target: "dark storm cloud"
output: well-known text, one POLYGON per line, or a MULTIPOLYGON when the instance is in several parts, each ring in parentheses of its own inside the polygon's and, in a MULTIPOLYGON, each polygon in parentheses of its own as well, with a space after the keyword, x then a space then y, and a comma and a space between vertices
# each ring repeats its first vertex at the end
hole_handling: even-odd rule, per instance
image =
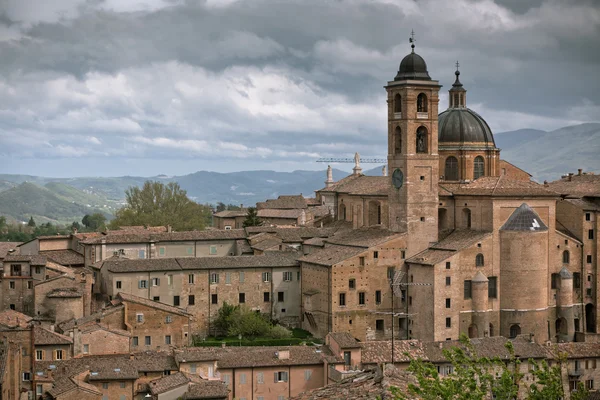
POLYGON ((469 104, 486 118, 495 131, 523 128, 549 129, 599 119, 600 11, 594 1, 522 0, 426 0, 422 1, 400 0, 205 1, 143 0, 138 2, 58 0, 33 8, 30 0, 10 0, 0 8, 0 137, 3 155, 60 159, 95 155, 112 159, 136 159, 143 164, 146 158, 199 158, 198 168, 210 168, 212 161, 228 157, 240 160, 235 169, 263 167, 274 160, 296 163, 297 168, 316 156, 350 154, 356 151, 374 156, 385 153, 385 93, 382 86, 395 75, 400 59, 409 52, 408 35, 413 28, 417 35, 417 52, 427 60, 431 76, 444 85, 440 109, 446 108, 445 90, 452 84, 455 60, 461 61, 461 79, 469 91, 469 104))

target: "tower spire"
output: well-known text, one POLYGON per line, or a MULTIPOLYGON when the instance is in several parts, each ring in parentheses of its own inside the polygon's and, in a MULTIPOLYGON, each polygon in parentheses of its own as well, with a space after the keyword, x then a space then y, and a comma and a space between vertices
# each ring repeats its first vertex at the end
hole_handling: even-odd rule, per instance
POLYGON ((457 60, 455 64, 456 68, 455 74, 456 78, 455 81, 452 86, 452 87, 449 91, 449 108, 462 108, 466 107, 466 91, 463 86, 459 79, 460 73, 459 68, 460 64, 457 60))

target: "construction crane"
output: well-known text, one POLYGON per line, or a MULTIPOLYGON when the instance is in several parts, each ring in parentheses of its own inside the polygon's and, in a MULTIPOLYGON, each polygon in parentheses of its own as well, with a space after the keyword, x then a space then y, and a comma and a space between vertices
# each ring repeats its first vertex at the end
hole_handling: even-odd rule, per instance
POLYGON ((361 158, 357 152, 354 158, 320 158, 316 160, 316 162, 331 163, 359 163, 357 164, 364 163, 387 163, 387 159, 381 158, 361 158))

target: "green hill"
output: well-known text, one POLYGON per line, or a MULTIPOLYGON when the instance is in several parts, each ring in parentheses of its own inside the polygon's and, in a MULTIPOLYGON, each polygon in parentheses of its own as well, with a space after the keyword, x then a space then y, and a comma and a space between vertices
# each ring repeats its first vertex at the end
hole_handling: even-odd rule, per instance
POLYGON ((33 183, 26 182, 7 190, 0 192, 0 215, 4 215, 9 216, 21 221, 27 221, 31 215, 38 223, 45 222, 49 222, 63 224, 68 224, 74 221, 80 221, 85 214, 90 214, 94 212, 101 212, 109 218, 112 213, 107 210, 100 210, 99 204, 87 205, 91 198, 86 198, 86 194, 76 189, 63 184, 57 184, 61 186, 57 186, 52 185, 50 189, 57 189, 63 194, 58 194, 48 188, 37 185, 33 183), (68 193, 76 196, 70 200, 63 196, 68 193), (85 204, 78 203, 74 198, 86 201, 85 204))

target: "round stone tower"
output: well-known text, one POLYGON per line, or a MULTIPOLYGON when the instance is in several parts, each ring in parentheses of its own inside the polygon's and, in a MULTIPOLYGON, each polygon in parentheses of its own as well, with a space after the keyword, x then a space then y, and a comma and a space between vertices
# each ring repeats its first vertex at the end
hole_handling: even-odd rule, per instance
POLYGON ((488 278, 479 270, 472 279, 472 305, 473 309, 472 320, 472 324, 469 328, 469 335, 475 337, 480 337, 489 336, 489 331, 487 332, 489 326, 488 309, 488 278))

